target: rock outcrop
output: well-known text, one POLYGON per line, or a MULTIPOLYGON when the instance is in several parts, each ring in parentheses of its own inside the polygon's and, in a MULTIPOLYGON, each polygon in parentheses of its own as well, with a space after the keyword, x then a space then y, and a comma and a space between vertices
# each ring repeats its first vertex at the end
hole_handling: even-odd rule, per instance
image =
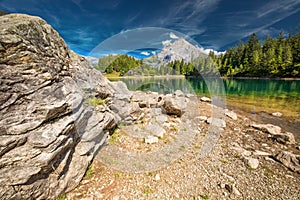
POLYGON ((94 70, 84 58, 70 51, 64 41, 55 30, 42 19, 26 15, 14 14, 0 17, 0 139, 0 199, 54 199, 60 194, 76 187, 84 175, 86 169, 92 159, 106 139, 106 135, 113 129, 119 119, 108 107, 109 99, 116 95, 116 91, 112 84, 103 77, 100 72, 94 70), (103 103, 98 106, 92 103, 91 99, 100 99, 103 103))

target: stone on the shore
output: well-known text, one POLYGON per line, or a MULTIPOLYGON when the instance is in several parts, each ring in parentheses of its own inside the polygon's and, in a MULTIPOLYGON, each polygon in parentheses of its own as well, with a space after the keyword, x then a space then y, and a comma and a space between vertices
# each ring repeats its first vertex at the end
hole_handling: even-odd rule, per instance
POLYGON ((199 116, 198 118, 200 119, 198 120, 205 121, 207 120, 207 117, 205 116, 199 116))
POLYGON ((276 117, 281 117, 283 114, 280 112, 275 112, 271 114, 276 117))
POLYGON ((285 166, 291 170, 295 172, 300 173, 300 155, 296 155, 290 152, 286 151, 282 151, 280 152, 274 156, 274 159, 280 162, 285 166))
POLYGON ((155 175, 155 180, 158 181, 160 180, 160 175, 158 174, 155 175))
POLYGON ((161 127, 161 126, 156 123, 152 124, 149 124, 146 128, 146 130, 150 132, 151 134, 160 138, 164 138, 163 137, 166 132, 165 129, 161 127))
POLYGON ((268 133, 272 135, 280 134, 281 132, 281 127, 270 124, 252 124, 252 127, 262 131, 266 133, 268 133))
POLYGON ((200 100, 200 101, 205 102, 211 102, 211 99, 207 97, 203 96, 205 97, 201 97, 200 100))
POLYGON ((257 169, 259 165, 259 160, 255 158, 249 157, 245 157, 243 158, 245 163, 252 169, 257 169))
POLYGON ((254 155, 259 156, 271 156, 271 154, 270 153, 258 150, 255 150, 253 153, 254 155))
POLYGON ((206 120, 207 122, 207 123, 220 128, 226 128, 226 123, 223 119, 211 117, 206 120))
POLYGON ((163 123, 167 121, 168 121, 168 117, 164 115, 159 115, 155 117, 155 120, 159 123, 163 123))
POLYGON ((164 102, 162 106, 165 110, 167 114, 171 115, 175 115, 179 117, 181 117, 185 110, 187 103, 185 97, 178 97, 178 98, 167 96, 164 98, 164 102))
POLYGON ((250 157, 252 153, 250 152, 252 151, 249 151, 243 148, 237 144, 236 144, 232 147, 230 148, 234 150, 237 152, 237 153, 243 156, 249 157, 249 155, 250 157))
POLYGON ((148 144, 158 143, 158 137, 154 136, 150 136, 152 135, 148 136, 145 138, 145 143, 148 144))
POLYGON ((237 114, 234 112, 227 109, 225 111, 225 115, 234 120, 235 120, 239 119, 237 118, 237 114))
POLYGON ((295 138, 293 134, 289 132, 286 132, 284 133, 273 135, 273 137, 271 137, 280 143, 285 144, 291 144, 291 145, 296 143, 295 138))
POLYGON ((179 97, 183 97, 186 95, 180 90, 176 90, 174 93, 175 96, 179 97))

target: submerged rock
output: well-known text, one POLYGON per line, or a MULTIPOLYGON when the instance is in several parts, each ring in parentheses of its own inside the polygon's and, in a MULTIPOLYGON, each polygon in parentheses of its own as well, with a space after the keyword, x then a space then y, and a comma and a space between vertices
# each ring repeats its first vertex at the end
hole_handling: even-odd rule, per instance
POLYGON ((109 82, 82 57, 70 51, 63 40, 56 31, 41 18, 18 14, 0 16, 0 42, 1 46, 0 61, 0 133, 0 179, 1 183, 0 196, 4 199, 55 199, 59 194, 69 191, 77 186, 84 175, 87 167, 100 147, 105 142, 107 134, 115 125, 117 121, 116 115, 106 107, 106 98, 114 96, 115 90, 109 82), (102 108, 97 109, 98 105, 102 108))

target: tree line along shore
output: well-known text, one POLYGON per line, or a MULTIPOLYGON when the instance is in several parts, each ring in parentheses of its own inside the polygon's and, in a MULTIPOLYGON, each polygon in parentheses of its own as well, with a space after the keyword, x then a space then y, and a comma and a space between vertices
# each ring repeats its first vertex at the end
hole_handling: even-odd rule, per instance
POLYGON ((193 58, 191 63, 184 60, 177 60, 170 62, 164 62, 155 57, 147 58, 142 60, 136 59, 128 55, 109 55, 99 59, 99 61, 95 68, 107 74, 113 74, 113 76, 131 76, 135 75, 142 76, 167 75, 204 76, 212 76, 219 74, 224 77, 258 77, 281 78, 300 78, 300 27, 298 33, 294 35, 290 34, 285 38, 283 33, 280 33, 277 38, 271 38, 270 36, 266 36, 265 40, 261 41, 254 32, 246 42, 240 42, 232 48, 228 48, 223 54, 217 55, 212 51, 206 56, 201 55, 197 58, 193 58))

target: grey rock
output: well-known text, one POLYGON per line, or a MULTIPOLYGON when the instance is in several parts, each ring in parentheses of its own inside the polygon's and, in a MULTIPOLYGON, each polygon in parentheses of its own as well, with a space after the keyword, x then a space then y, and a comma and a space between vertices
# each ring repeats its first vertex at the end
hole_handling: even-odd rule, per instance
POLYGON ((187 104, 186 99, 183 97, 176 98, 168 96, 167 95, 164 99, 164 102, 162 106, 166 113, 172 115, 176 115, 180 117, 185 111, 187 104))
POLYGON ((287 132, 283 133, 274 135, 273 136, 272 138, 279 142, 283 144, 291 144, 291 145, 296 143, 295 138, 293 134, 289 132, 287 132))
POLYGON ((162 114, 162 109, 160 108, 151 108, 150 111, 151 115, 154 116, 158 116, 162 114))
POLYGON ((226 127, 226 123, 223 119, 211 117, 209 118, 205 121, 208 121, 206 122, 214 126, 216 126, 220 128, 224 128, 226 127))
POLYGON ((234 120, 237 120, 237 114, 235 112, 231 111, 230 112, 227 108, 225 111, 225 115, 234 120))
POLYGON ((252 127, 262 131, 266 133, 270 133, 272 135, 280 134, 281 132, 281 127, 270 124, 252 124, 252 127))
POLYGON ((271 156, 271 154, 267 152, 256 150, 252 153, 255 155, 260 156, 271 156))
POLYGON ((250 153, 252 152, 245 149, 238 145, 234 145, 236 146, 231 147, 231 149, 235 150, 237 153, 243 156, 247 156, 245 157, 251 156, 252 153, 250 153))
POLYGON ((134 102, 138 102, 141 108, 147 107, 148 108, 154 108, 158 106, 159 102, 160 102, 162 97, 159 96, 158 93, 152 92, 147 92, 147 93, 139 91, 135 91, 134 93, 133 91, 132 100, 134 102))
POLYGON ((158 143, 158 137, 154 136, 147 136, 145 139, 145 143, 148 144, 158 143))
POLYGON ((249 167, 253 169, 257 169, 259 165, 259 160, 255 158, 247 157, 242 158, 244 159, 244 161, 249 167))
POLYGON ((175 96, 180 97, 185 97, 185 94, 180 90, 176 90, 174 93, 175 96))
POLYGON ((128 90, 128 89, 125 83, 121 81, 116 81, 118 82, 110 82, 110 84, 114 90, 115 91, 114 96, 116 98, 119 100, 123 100, 127 102, 128 103, 129 103, 131 98, 132 98, 132 92, 128 90))
POLYGON ((200 101, 205 102, 211 102, 211 99, 207 97, 203 96, 205 97, 201 97, 200 100, 200 101))
POLYGON ((281 117, 283 114, 280 112, 275 112, 271 114, 276 117, 281 117))
POLYGON ((163 123, 167 121, 168 121, 168 117, 164 115, 159 115, 155 117, 155 120, 159 123, 163 123))
POLYGON ((199 116, 198 118, 200 119, 198 120, 205 121, 207 120, 207 117, 205 116, 199 116))
POLYGON ((152 124, 150 124, 146 126, 146 130, 148 130, 151 134, 160 138, 164 138, 163 137, 166 132, 165 129, 164 129, 159 125, 156 123, 152 124))
POLYGON ((277 162, 278 161, 291 170, 295 172, 300 173, 300 155, 297 155, 287 151, 282 151, 280 152, 274 156, 274 158, 277 162))
POLYGON ((70 51, 63 40, 56 31, 41 18, 18 14, 0 16, 0 43, 3 48, 0 55, 0 94, 0 179, 1 183, 0 196, 4 199, 55 199, 60 194, 74 189, 83 177, 87 167, 99 149, 103 145, 110 130, 114 128, 119 118, 109 109, 99 109, 89 104, 88 99, 92 97, 105 99, 112 96, 116 93, 109 81, 96 70, 82 57, 70 51))

